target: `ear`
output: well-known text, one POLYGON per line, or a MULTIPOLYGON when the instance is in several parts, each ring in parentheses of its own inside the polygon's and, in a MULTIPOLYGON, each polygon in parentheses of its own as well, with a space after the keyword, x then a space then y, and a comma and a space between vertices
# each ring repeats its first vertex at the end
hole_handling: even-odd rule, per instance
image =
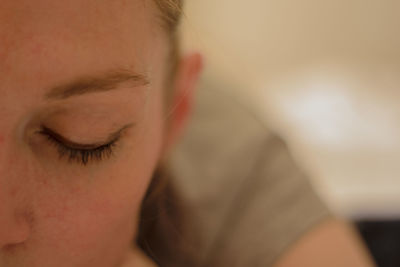
POLYGON ((195 89, 197 82, 203 67, 203 61, 202 56, 198 53, 190 53, 185 55, 180 59, 174 82, 174 94, 167 110, 168 117, 168 121, 166 128, 164 152, 166 152, 176 141, 181 133, 188 118, 193 104, 195 89))

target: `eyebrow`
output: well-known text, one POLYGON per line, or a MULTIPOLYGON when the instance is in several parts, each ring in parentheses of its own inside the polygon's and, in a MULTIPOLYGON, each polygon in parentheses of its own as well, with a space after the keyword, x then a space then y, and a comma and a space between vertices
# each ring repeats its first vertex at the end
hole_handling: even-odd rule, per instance
POLYGON ((84 94, 93 93, 97 93, 102 92, 109 91, 120 88, 119 86, 123 83, 129 82, 133 87, 145 86, 149 84, 149 79, 145 75, 132 72, 131 70, 125 69, 117 69, 108 71, 97 76, 86 76, 80 77, 73 81, 68 83, 56 86, 50 89, 45 95, 45 100, 61 100, 69 98, 75 96, 79 96, 84 94))

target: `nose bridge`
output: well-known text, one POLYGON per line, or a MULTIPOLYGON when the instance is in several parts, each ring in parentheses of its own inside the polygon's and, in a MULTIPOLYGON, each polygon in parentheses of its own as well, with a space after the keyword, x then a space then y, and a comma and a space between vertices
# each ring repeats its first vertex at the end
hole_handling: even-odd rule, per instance
POLYGON ((17 203, 11 199, 5 200, 7 201, 0 205, 0 250, 4 248, 21 244, 28 240, 31 232, 32 223, 33 219, 33 215, 30 209, 21 208, 17 203))
MULTIPOLYGON (((11 180, 12 177, 16 176, 16 172, 15 168, 13 168, 16 163, 16 156, 14 152, 13 154, 12 143, 12 138, 6 135, 6 131, 2 130, 4 129, 0 123, 0 186, 4 188, 6 188, 6 180, 11 180)), ((7 181, 8 184, 14 181, 7 181)))
POLYGON ((17 245, 26 241, 29 237, 32 225, 33 217, 32 209, 29 206, 28 192, 27 188, 28 184, 23 181, 26 174, 23 173, 23 167, 19 170, 16 155, 13 156, 3 135, 3 141, 0 145, 0 249, 9 246, 17 245))

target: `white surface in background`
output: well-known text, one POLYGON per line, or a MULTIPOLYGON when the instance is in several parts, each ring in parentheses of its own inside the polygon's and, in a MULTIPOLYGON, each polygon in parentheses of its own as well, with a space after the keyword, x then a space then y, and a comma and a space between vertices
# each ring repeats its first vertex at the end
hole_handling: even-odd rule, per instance
POLYGON ((400 15, 400 0, 270 0, 188 0, 187 21, 184 31, 187 47, 202 48, 207 58, 207 72, 224 80, 227 85, 232 84, 236 94, 250 101, 265 119, 287 138, 297 158, 310 173, 316 187, 337 211, 350 216, 378 215, 383 216, 400 216, 400 99, 400 15))
POLYGON ((307 168, 319 189, 336 210, 346 215, 359 217, 372 216, 400 216, 400 138, 400 106, 396 104, 400 97, 400 92, 391 89, 400 86, 400 80, 395 76, 381 75, 381 70, 372 71, 372 75, 363 75, 347 67, 333 67, 329 70, 325 65, 322 73, 317 65, 305 71, 300 71, 293 76, 287 74, 284 80, 269 84, 274 90, 268 89, 263 92, 269 92, 262 100, 267 107, 264 113, 277 129, 289 140, 298 160, 307 168))

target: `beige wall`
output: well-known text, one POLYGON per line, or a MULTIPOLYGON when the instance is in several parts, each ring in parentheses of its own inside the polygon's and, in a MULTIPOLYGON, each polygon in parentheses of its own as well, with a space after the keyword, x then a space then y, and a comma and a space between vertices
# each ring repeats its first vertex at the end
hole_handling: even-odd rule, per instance
POLYGON ((220 71, 251 75, 252 81, 257 80, 264 83, 264 77, 321 59, 339 61, 359 61, 392 63, 399 64, 400 48, 399 21, 400 1, 394 0, 263 0, 187 0, 187 13, 189 24, 193 26, 189 31, 196 31, 204 46, 213 53, 210 59, 214 65, 223 66, 220 71), (229 63, 234 63, 231 68, 229 63))
POLYGON ((400 108, 397 103, 400 97, 400 1, 395 0, 233 0, 187 0, 187 19, 183 30, 187 48, 197 47, 204 51, 207 59, 207 72, 219 77, 242 89, 233 92, 244 97, 258 109, 263 118, 287 138, 299 160, 309 171, 317 188, 336 210, 352 216, 369 214, 392 215, 400 214, 400 167, 400 117, 400 108))

